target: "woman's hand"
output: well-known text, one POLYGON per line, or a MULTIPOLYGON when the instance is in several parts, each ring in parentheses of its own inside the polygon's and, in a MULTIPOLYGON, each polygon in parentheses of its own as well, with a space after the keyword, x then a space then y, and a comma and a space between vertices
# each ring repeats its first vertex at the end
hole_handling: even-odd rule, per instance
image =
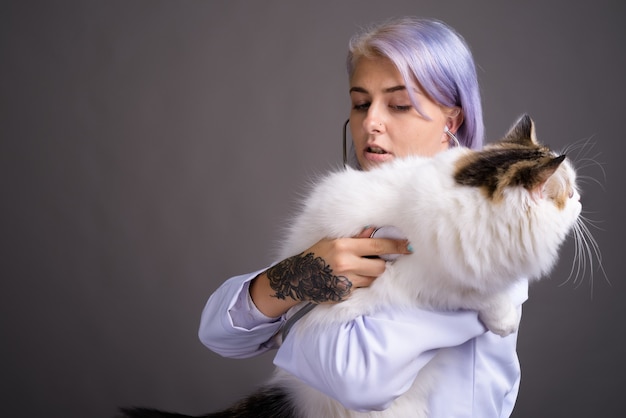
POLYGON ((302 301, 312 301, 316 303, 335 303, 347 299, 355 288, 370 286, 373 281, 384 272, 386 264, 379 256, 387 254, 409 254, 407 241, 383 238, 369 238, 375 228, 366 228, 358 236, 351 238, 323 239, 305 251, 282 261, 261 274, 251 283, 250 292, 253 300, 258 309, 266 315, 274 317, 279 316, 292 306, 302 301))

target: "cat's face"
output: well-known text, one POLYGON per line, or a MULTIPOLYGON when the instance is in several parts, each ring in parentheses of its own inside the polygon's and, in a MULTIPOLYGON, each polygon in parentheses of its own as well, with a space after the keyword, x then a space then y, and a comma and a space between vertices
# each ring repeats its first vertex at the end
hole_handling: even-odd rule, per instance
POLYGON ((559 155, 537 142, 533 120, 524 115, 501 141, 486 146, 482 151, 470 154, 459 161, 455 175, 455 179, 459 184, 480 187, 487 197, 495 202, 501 201, 508 190, 521 187, 527 190, 532 200, 536 202, 543 200, 550 202, 557 210, 562 211, 572 223, 581 212, 580 196, 576 184, 576 173, 565 155, 559 155))
POLYGON ((358 161, 361 167, 366 170, 399 157, 403 157, 411 155, 430 156, 448 148, 448 136, 443 132, 446 123, 452 132, 456 131, 460 118, 458 110, 445 108, 439 105, 426 96, 417 85, 406 86, 400 73, 391 61, 385 58, 372 58, 360 57, 350 80, 350 93, 352 108, 350 115, 350 127, 358 161), (412 89, 423 113, 428 115, 429 119, 424 118, 413 106, 407 88, 412 89))

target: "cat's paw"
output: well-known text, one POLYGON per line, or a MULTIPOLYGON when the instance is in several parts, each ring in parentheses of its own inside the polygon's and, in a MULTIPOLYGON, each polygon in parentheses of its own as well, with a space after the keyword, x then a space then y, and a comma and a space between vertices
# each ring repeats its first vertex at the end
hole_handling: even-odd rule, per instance
POLYGON ((519 323, 519 316, 517 311, 512 305, 505 306, 498 306, 499 309, 481 310, 479 313, 479 317, 488 329, 492 332, 503 337, 507 336, 517 331, 519 323))
POLYGON ((502 337, 505 337, 517 331, 518 326, 516 321, 513 322, 504 320, 493 322, 486 325, 490 331, 502 337))

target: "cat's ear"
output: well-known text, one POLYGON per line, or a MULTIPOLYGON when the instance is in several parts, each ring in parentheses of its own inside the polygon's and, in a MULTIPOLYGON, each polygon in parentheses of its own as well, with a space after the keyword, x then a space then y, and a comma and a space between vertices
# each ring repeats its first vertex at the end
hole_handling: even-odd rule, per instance
POLYGON ((528 114, 524 114, 513 126, 505 136, 504 141, 525 146, 538 145, 535 132, 535 126, 533 121, 528 114))
POLYGON ((533 199, 535 200, 543 198, 542 192, 546 183, 549 179, 557 170, 566 157, 565 155, 561 155, 542 162, 532 169, 532 175, 528 177, 530 182, 524 186, 530 191, 530 192, 533 199))

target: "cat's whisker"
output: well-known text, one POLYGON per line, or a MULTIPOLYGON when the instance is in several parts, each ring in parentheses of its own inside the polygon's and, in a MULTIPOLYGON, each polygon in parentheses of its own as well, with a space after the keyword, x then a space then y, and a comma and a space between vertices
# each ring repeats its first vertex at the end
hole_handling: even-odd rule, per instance
MULTIPOLYGON (((580 171, 592 167, 597 167, 602 173, 603 179, 606 180, 606 172, 604 166, 605 164, 599 161, 599 158, 602 152, 597 152, 590 156, 592 150, 595 146, 595 142, 592 142, 593 136, 590 137, 582 139, 565 147, 563 153, 568 154, 570 160, 574 162, 579 173, 578 178, 585 178, 590 179, 591 177, 580 175, 580 171), (574 153, 573 157, 569 154, 574 153)), ((594 178, 593 181, 602 186, 601 182, 594 178)))
POLYGON ((559 286, 563 286, 573 280, 575 288, 578 288, 583 281, 580 277, 583 277, 586 270, 587 262, 584 249, 585 248, 584 239, 581 234, 576 225, 572 229, 574 240, 574 255, 569 275, 559 286))
POLYGON ((590 275, 589 273, 591 292, 591 296, 593 299, 593 267, 594 263, 590 244, 588 238, 588 234, 584 231, 588 231, 582 222, 579 222, 574 229, 578 237, 579 248, 578 255, 579 259, 582 264, 582 276, 578 280, 578 287, 584 283, 585 274, 589 268, 590 275))
POLYGON ((584 138, 578 140, 568 144, 563 150, 568 153, 577 152, 576 158, 583 158, 587 157, 592 148, 595 146, 595 142, 592 142, 594 138, 594 135, 584 138))
POLYGON ((589 246, 590 250, 590 259, 592 254, 595 257, 598 263, 598 269, 602 271, 603 275, 608 283, 610 284, 610 281, 604 269, 602 262, 602 257, 599 245, 596 240, 591 233, 588 228, 587 223, 593 224, 585 218, 581 217, 582 221, 579 224, 581 230, 582 230, 588 241, 589 246))
MULTIPOLYGON (((585 170, 591 167, 595 167, 601 171, 603 180, 606 181, 605 163, 599 161, 595 159, 583 159, 573 160, 577 168, 578 173, 579 177, 582 170, 585 170)), ((584 175, 585 178, 590 176, 584 175)))
POLYGON ((585 274, 589 271, 589 282, 591 294, 591 298, 593 298, 594 283, 595 271, 601 271, 603 276, 608 284, 612 285, 604 269, 602 261, 602 256, 599 245, 591 233, 588 226, 589 225, 597 227, 594 222, 580 215, 579 221, 574 226, 572 230, 574 237, 574 259, 570 273, 566 280, 559 285, 559 287, 569 282, 573 277, 573 282, 577 288, 584 283, 585 274))
POLYGON ((605 175, 604 165, 606 164, 598 160, 598 158, 602 154, 598 153, 592 157, 576 158, 571 159, 576 162, 577 169, 583 169, 589 167, 593 167, 591 166, 598 167, 605 175))
POLYGON ((583 184, 587 184, 592 183, 600 187, 605 191, 605 187, 603 183, 595 178, 595 177, 584 175, 580 175, 577 179, 579 183, 583 184))
MULTIPOLYGON (((588 217, 581 214, 577 222, 572 229, 574 240, 574 257, 569 276, 559 285, 561 286, 572 281, 576 289, 585 282, 585 276, 589 276, 588 282, 590 287, 591 297, 593 299, 595 273, 599 270, 610 286, 610 282, 602 264, 602 257, 598 243, 591 233, 590 227, 602 230, 599 225, 600 221, 595 221, 588 217)), ((590 184, 601 187, 605 191, 605 183, 601 179, 606 180, 605 164, 599 161, 601 153, 594 151, 594 135, 581 139, 565 147, 563 153, 568 154, 568 159, 575 163, 577 174, 577 183, 582 184, 590 184), (597 175, 581 174, 581 171, 595 169, 601 171, 601 178, 597 175)), ((589 216, 589 211, 584 213, 589 216)))
MULTIPOLYGON (((603 231, 604 231, 604 228, 603 228, 598 225, 604 222, 602 221, 594 220, 586 216, 582 215, 578 216, 585 224, 593 227, 598 230, 603 231)), ((583 211, 583 213, 588 214, 592 214, 595 212, 583 211)))

